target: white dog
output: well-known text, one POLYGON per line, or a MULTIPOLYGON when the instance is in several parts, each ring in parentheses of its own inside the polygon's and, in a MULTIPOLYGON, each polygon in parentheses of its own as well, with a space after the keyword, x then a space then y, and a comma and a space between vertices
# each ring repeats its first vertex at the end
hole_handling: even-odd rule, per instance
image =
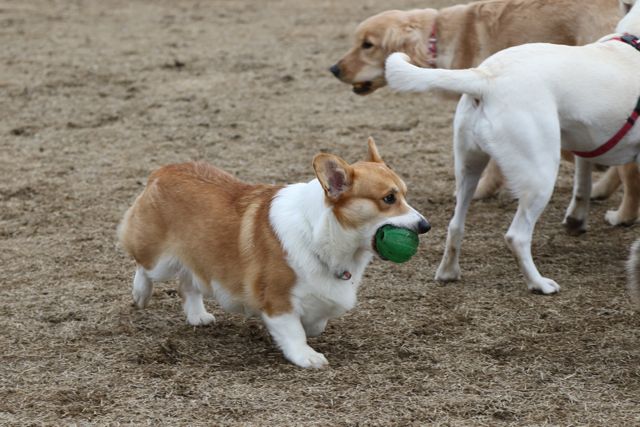
POLYGON ((457 187, 455 212, 449 226, 445 252, 435 278, 441 281, 457 280, 460 276, 459 255, 466 214, 479 178, 490 157, 495 159, 502 170, 511 189, 519 200, 519 206, 505 239, 516 258, 530 290, 547 294, 558 292, 559 287, 556 282, 541 275, 533 262, 531 251, 532 234, 537 220, 551 197, 558 170, 561 148, 578 153, 573 197, 565 217, 565 224, 576 229, 585 229, 591 183, 591 159, 606 165, 618 165, 636 161, 640 150, 640 126, 632 126, 640 105, 638 101, 640 94, 640 47, 634 45, 637 40, 632 36, 626 41, 621 39, 624 34, 640 35, 640 8, 634 0, 621 0, 627 13, 615 29, 617 33, 602 38, 599 42, 579 47, 545 44, 528 44, 507 49, 490 57, 477 68, 461 70, 423 69, 410 64, 405 54, 395 53, 386 61, 386 80, 392 89, 404 91, 439 90, 463 95, 458 105, 454 121, 455 170, 457 187))

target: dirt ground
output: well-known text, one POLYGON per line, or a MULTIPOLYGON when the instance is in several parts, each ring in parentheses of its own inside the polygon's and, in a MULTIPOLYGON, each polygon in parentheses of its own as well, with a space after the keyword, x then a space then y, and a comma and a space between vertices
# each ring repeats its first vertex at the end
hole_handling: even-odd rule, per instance
POLYGON ((517 207, 507 196, 473 204, 468 220, 462 258, 463 280, 444 286, 433 281, 454 203, 451 146, 454 103, 423 95, 397 95, 383 89, 368 97, 358 97, 326 71, 348 48, 352 31, 360 20, 385 9, 451 5, 455 1, 417 0, 124 1, 0 0, 0 425, 81 424, 405 425, 412 424, 455 425, 628 425, 640 422, 640 316, 633 311, 625 291, 624 261, 630 244, 638 235, 637 227, 613 229, 604 223, 604 213, 617 205, 621 196, 593 205, 589 232, 577 238, 566 235, 560 223, 571 192, 571 166, 564 164, 554 197, 535 231, 533 252, 542 272, 561 284, 561 293, 551 297, 529 294, 502 237, 517 207), (150 171, 166 163, 203 158, 252 182, 292 182, 312 179, 311 157, 325 149, 352 161, 364 157, 368 135, 374 135, 385 160, 409 183, 409 201, 429 218, 434 229, 422 239, 420 253, 404 266, 374 260, 364 279, 356 309, 331 323, 324 335, 309 341, 329 358, 331 368, 321 371, 301 370, 286 362, 259 321, 223 313, 212 300, 206 304, 219 320, 214 326, 194 328, 186 325, 174 284, 159 285, 147 310, 133 309, 130 288, 134 264, 116 245, 115 229, 124 211, 141 190, 150 171))

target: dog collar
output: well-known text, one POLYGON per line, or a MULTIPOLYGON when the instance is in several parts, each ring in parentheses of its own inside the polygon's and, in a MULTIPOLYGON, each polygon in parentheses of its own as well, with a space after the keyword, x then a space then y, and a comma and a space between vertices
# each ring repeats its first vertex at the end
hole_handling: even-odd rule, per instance
POLYGON ((341 280, 347 280, 351 279, 352 276, 350 272, 346 270, 339 274, 336 274, 336 277, 341 280))
POLYGON ((438 51, 437 44, 437 17, 434 21, 430 35, 428 41, 428 50, 430 57, 427 62, 431 68, 438 68, 436 63, 438 51))
MULTIPOLYGON (((336 278, 340 280, 349 280, 353 277, 349 270, 345 270, 341 272, 335 272, 333 273, 336 278)), ((323 260, 317 253, 316 257, 318 261, 322 264, 329 270, 331 270, 331 268, 328 263, 323 260)))
MULTIPOLYGON (((590 158, 601 156, 616 146, 632 128, 640 114, 640 97, 631 115, 627 118, 625 123, 612 138, 594 150, 586 152, 574 151, 572 153, 579 157, 590 158)), ((623 36, 612 38, 606 41, 614 40, 623 42, 633 47, 640 52, 640 39, 633 35, 625 33, 623 36)))

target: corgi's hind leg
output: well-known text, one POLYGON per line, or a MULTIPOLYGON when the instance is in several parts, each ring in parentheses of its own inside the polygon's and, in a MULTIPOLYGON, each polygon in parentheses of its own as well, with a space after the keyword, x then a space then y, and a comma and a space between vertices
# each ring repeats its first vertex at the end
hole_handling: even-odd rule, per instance
POLYGON ((147 306, 152 294, 153 288, 153 283, 142 266, 138 266, 136 270, 133 282, 132 294, 135 305, 140 308, 144 308, 147 306))
POLYGON ((179 291, 183 302, 183 308, 189 324, 194 326, 201 325, 206 325, 215 322, 215 318, 211 313, 207 312, 204 305, 202 292, 198 282, 191 272, 186 271, 181 273, 179 277, 180 285, 179 291))

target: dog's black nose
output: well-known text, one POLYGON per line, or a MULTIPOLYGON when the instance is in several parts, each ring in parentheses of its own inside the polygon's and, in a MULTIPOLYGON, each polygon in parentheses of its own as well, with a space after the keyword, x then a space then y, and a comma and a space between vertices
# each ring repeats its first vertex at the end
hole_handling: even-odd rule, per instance
POLYGON ((418 224, 418 233, 421 234, 427 233, 431 228, 431 226, 429 222, 425 219, 423 217, 418 224))
POLYGON ((341 77, 340 76, 340 69, 338 65, 339 64, 335 64, 329 68, 329 71, 337 78, 341 77))

